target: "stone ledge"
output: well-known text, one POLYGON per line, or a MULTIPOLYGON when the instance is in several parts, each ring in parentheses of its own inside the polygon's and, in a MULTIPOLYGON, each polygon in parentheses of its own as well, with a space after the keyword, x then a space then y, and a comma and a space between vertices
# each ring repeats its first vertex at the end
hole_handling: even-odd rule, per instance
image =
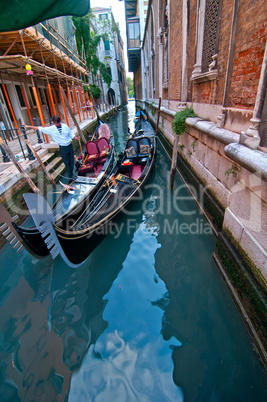
POLYGON ((214 122, 209 121, 205 121, 200 118, 196 117, 190 117, 186 119, 186 124, 202 132, 203 132, 212 138, 217 140, 225 144, 238 143, 240 135, 236 133, 226 129, 220 128, 218 128, 214 122))
POLYGON ((243 145, 236 143, 231 143, 226 146, 224 150, 226 155, 235 162, 249 171, 255 174, 265 181, 267 181, 267 154, 257 150, 253 150, 243 145))

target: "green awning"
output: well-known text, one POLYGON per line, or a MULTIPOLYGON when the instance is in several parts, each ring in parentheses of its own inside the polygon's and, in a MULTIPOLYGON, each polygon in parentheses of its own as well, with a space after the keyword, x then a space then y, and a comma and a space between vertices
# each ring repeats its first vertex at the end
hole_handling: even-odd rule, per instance
POLYGON ((61 16, 73 15, 74 16, 84 16, 89 12, 90 4, 90 0, 4 0, 1 1, 0 18, 0 32, 12 31, 22 29, 37 24, 42 21, 61 16))

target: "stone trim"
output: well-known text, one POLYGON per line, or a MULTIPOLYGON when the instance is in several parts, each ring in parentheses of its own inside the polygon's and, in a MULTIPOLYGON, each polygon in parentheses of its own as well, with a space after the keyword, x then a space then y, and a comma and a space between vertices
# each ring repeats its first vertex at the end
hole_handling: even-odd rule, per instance
POLYGON ((209 81, 216 80, 218 76, 218 70, 211 70, 213 71, 204 72, 206 73, 201 73, 193 75, 192 76, 190 79, 192 81, 196 83, 206 82, 209 81))
POLYGON ((238 143, 239 139, 239 135, 238 134, 226 129, 218 128, 214 122, 206 121, 196 117, 197 118, 187 118, 186 123, 190 126, 206 134, 210 137, 219 141, 225 144, 236 143, 238 143))
POLYGON ((224 150, 226 155, 241 166, 245 168, 249 171, 255 174, 265 181, 267 181, 267 155, 262 152, 257 150, 253 150, 245 146, 238 144, 231 143, 226 146, 224 150))

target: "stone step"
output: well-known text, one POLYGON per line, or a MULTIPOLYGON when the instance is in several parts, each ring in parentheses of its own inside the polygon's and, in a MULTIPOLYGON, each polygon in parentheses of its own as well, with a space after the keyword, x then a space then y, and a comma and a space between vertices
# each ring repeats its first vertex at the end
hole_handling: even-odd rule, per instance
POLYGON ((56 157, 48 163, 46 167, 49 172, 56 170, 63 162, 62 163, 62 158, 60 157, 56 157))
POLYGON ((62 164, 60 164, 60 166, 54 171, 53 172, 51 175, 54 180, 56 181, 58 181, 56 180, 61 178, 60 175, 64 175, 63 174, 65 170, 65 166, 62 162, 62 164))

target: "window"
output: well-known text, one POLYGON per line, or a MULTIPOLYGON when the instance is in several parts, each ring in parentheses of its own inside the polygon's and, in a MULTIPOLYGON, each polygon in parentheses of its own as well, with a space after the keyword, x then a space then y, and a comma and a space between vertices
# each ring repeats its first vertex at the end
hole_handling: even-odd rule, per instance
POLYGON ((221 11, 221 0, 200 0, 198 10, 198 22, 196 44, 196 61, 192 75, 192 79, 211 76, 209 79, 214 79, 217 74, 216 66, 217 62, 218 44, 220 19, 219 18, 221 11))
POLYGON ((106 14, 99 14, 99 20, 103 20, 106 19, 107 21, 108 17, 108 13, 104 13, 106 14))
POLYGON ((19 85, 15 85, 16 92, 19 100, 20 105, 22 108, 26 107, 26 105, 23 95, 21 87, 19 85))
POLYGON ((204 31, 203 45, 202 62, 202 73, 209 71, 209 65, 213 62, 212 56, 217 53, 216 44, 217 46, 218 26, 218 18, 219 4, 219 0, 206 0, 205 16, 204 31))
POLYGON ((129 41, 129 48, 139 48, 140 46, 140 35, 139 22, 132 22, 128 23, 129 41))
POLYGON ((110 41, 109 40, 105 40, 104 43, 105 51, 108 50, 110 50, 110 41))
POLYGON ((112 74, 110 66, 107 66, 107 71, 111 78, 112 78, 112 74))

